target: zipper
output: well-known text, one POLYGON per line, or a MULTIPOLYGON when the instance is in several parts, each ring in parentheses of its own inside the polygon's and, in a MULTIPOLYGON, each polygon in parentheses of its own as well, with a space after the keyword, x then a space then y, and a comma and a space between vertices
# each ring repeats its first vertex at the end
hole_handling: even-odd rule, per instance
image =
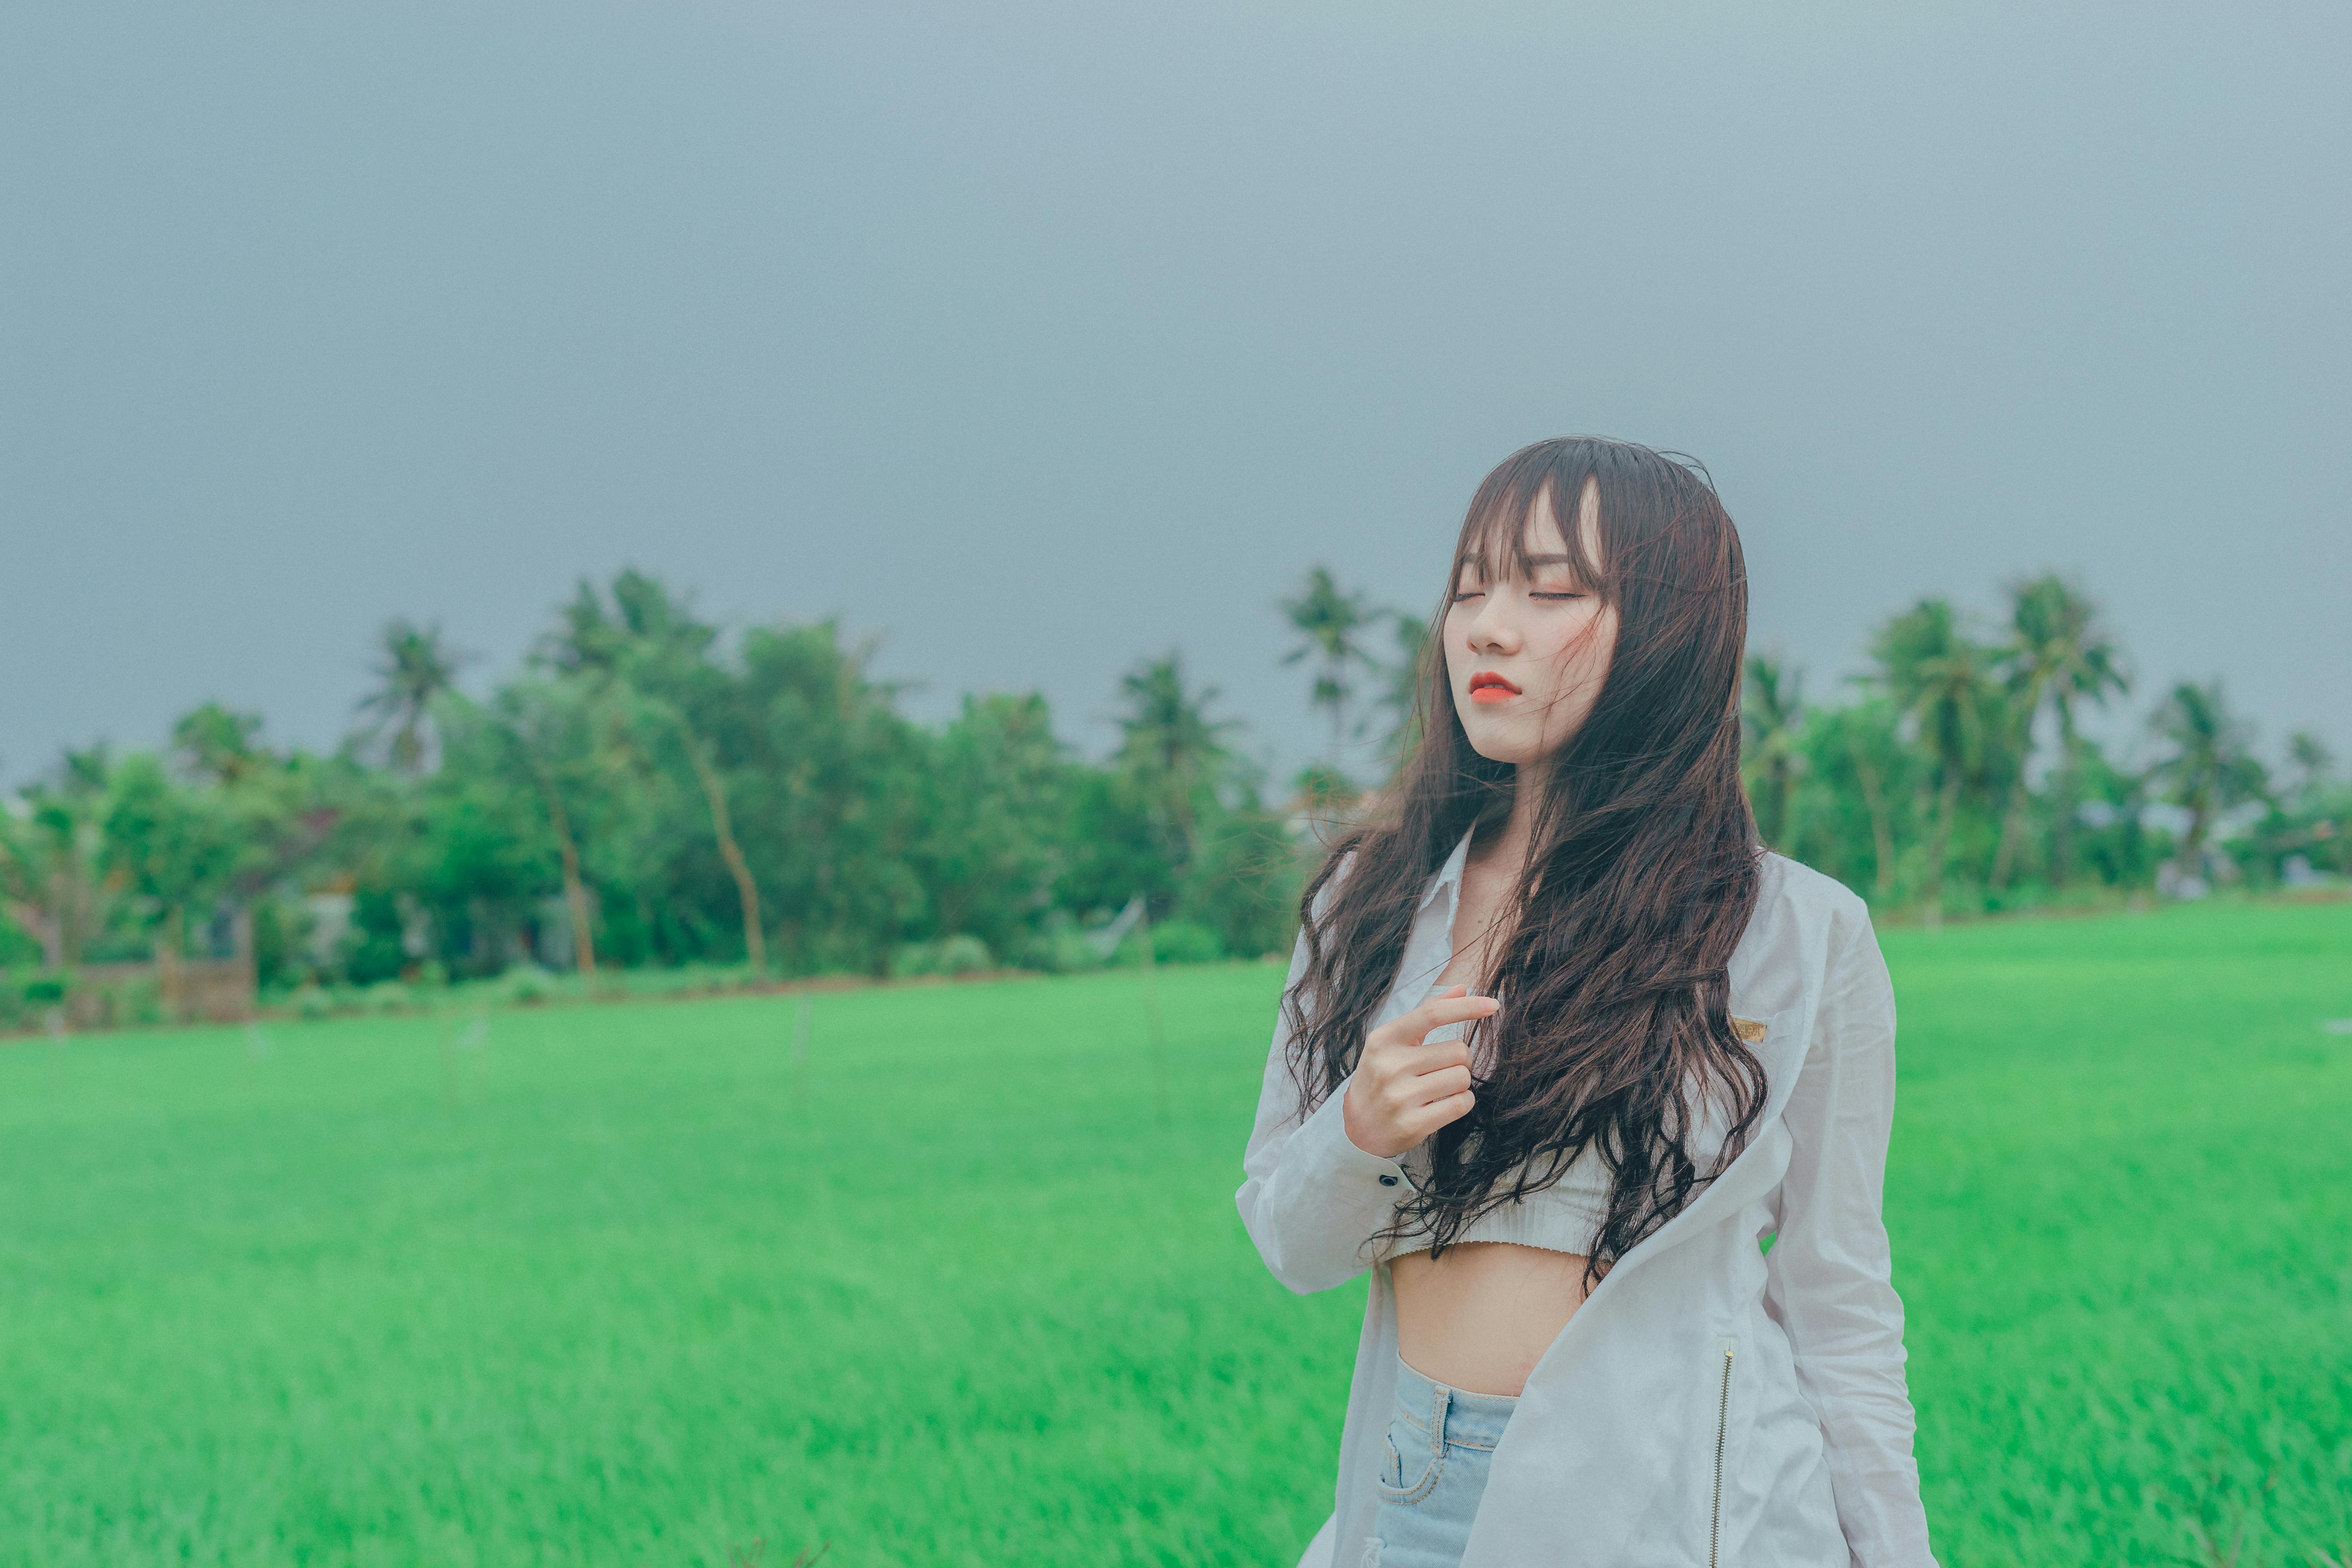
POLYGON ((1725 1336, 1718 1342, 1722 1363, 1717 1429, 1714 1457, 1713 1493, 1709 1532, 1708 1568, 1718 1568, 1718 1552, 1720 1533, 1723 1468, 1727 1431, 1728 1401, 1737 1341, 1725 1336))

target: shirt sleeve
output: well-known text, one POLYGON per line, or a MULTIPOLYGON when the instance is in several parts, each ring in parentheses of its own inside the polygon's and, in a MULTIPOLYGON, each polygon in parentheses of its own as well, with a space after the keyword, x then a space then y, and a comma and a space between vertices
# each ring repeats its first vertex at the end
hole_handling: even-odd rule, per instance
MULTIPOLYGON (((1412 1189, 1401 1163, 1366 1152, 1348 1140, 1344 1123, 1345 1082, 1302 1121, 1287 1059, 1291 1033, 1286 1018, 1278 1017, 1266 1064, 1255 1121, 1244 1157, 1245 1180, 1235 1196, 1242 1218, 1268 1269, 1286 1287, 1303 1294, 1336 1287, 1364 1272, 1373 1261, 1370 1243, 1412 1189)), ((1306 966, 1307 947, 1302 932, 1286 982, 1285 995, 1298 984, 1306 966)))
POLYGON ((1915 1417, 1904 1374, 1903 1307, 1891 1283, 1891 1256, 1881 1208, 1894 1100, 1895 1015, 1890 981, 1866 913, 1856 907, 1842 946, 1835 944, 1809 1049, 1784 1115, 1794 1145, 1780 1191, 1778 1235, 1767 1257, 1766 1308, 1790 1336, 1799 1384, 1821 1423, 1837 1511, 1849 1546, 1852 1568, 1933 1568, 1913 1448, 1915 1417))

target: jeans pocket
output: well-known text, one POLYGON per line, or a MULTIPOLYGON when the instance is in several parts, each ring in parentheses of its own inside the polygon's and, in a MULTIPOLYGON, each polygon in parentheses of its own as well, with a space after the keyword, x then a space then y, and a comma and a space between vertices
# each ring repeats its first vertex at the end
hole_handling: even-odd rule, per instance
POLYGON ((1443 1451, 1432 1452, 1426 1435, 1403 1423, 1393 1423, 1385 1436, 1382 1466, 1376 1486, 1382 1500, 1396 1506, 1411 1506, 1427 1497, 1436 1485, 1444 1467, 1443 1451), (1420 1458, 1421 1468, 1416 1479, 1407 1481, 1407 1466, 1398 1441, 1401 1435, 1420 1458))

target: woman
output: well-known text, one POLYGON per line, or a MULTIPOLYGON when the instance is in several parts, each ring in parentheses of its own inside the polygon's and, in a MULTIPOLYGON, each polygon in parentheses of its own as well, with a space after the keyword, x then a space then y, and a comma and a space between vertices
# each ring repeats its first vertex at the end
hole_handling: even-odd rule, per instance
POLYGON ((1380 821, 1346 836, 1311 885, 1237 1202, 1268 1268, 1296 1291, 1328 1289, 1370 1268, 1372 1281, 1340 1450, 1335 1513, 1301 1561, 1323 1568, 1932 1566, 1911 1449, 1913 1425, 1880 1201, 1894 1087, 1892 994, 1864 904, 1841 885, 1759 848, 1738 772, 1747 583, 1737 532, 1702 473, 1636 445, 1572 437, 1527 447, 1489 475, 1470 505, 1420 701, 1419 742, 1380 821))

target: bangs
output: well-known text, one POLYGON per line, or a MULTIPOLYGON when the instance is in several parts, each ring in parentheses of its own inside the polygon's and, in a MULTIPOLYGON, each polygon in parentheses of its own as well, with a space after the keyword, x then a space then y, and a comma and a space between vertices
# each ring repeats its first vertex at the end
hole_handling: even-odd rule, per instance
MULTIPOLYGON (((1601 563, 1591 557, 1578 520, 1586 484, 1599 484, 1599 471, 1587 450, 1549 451, 1538 447, 1518 454, 1487 477, 1470 504, 1459 539, 1449 591, 1465 566, 1488 582, 1498 576, 1530 577, 1536 552, 1529 542, 1537 504, 1548 496, 1571 570, 1585 587, 1613 597, 1601 563)), ((1608 512, 1603 497, 1596 495, 1598 532, 1606 553, 1608 512)))

